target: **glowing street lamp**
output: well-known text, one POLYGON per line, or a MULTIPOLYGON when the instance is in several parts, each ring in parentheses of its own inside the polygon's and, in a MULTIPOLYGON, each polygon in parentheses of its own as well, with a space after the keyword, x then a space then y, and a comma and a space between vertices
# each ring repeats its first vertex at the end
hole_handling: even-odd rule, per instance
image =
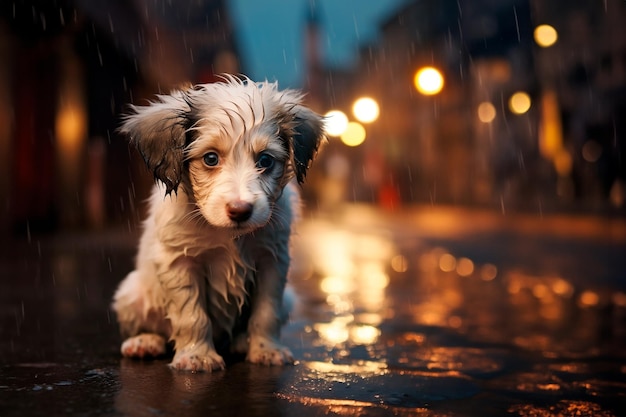
POLYGON ((348 125, 348 117, 342 111, 338 110, 331 110, 325 114, 324 119, 324 124, 326 133, 331 136, 337 137, 342 135, 345 131, 348 125))
POLYGON ((558 38, 558 34, 555 28, 547 24, 543 24, 536 27, 534 31, 534 39, 537 44, 541 47, 546 48, 551 46, 557 42, 558 38))
POLYGON ((496 110, 494 105, 490 102, 485 101, 485 102, 480 103, 477 109, 477 113, 479 120, 483 123, 491 123, 495 119, 496 115, 496 110))
POLYGON ((519 115, 526 113, 530 109, 531 105, 531 100, 529 95, 526 92, 520 91, 513 94, 510 98, 508 103, 510 111, 519 115))
POLYGON ((377 120, 380 112, 378 104, 375 100, 369 97, 363 97, 356 100, 353 105, 352 110, 354 115, 357 120, 363 123, 371 123, 377 120))
POLYGON ((443 89, 444 83, 444 78, 441 72, 436 68, 428 66, 419 69, 414 76, 414 84, 416 88, 421 94, 428 95, 436 95, 443 89))
POLYGON ((361 145, 364 141, 366 137, 366 132, 364 127, 360 123, 356 122, 349 122, 345 131, 340 136, 342 142, 346 145, 351 147, 355 147, 361 145))

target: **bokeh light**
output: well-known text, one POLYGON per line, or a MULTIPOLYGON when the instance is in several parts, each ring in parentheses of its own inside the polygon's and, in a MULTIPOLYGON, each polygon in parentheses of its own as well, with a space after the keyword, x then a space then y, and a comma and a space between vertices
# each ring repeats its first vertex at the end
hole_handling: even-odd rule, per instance
POLYGON ((448 253, 444 253, 439 259, 439 268, 444 272, 450 272, 456 269, 456 258, 452 255, 448 253))
POLYGON ((444 86, 444 78, 441 72, 437 69, 433 67, 423 67, 416 72, 414 79, 415 88, 422 94, 427 95, 434 95, 440 93, 444 86))
POLYGON ((356 122, 349 122, 347 126, 345 131, 340 136, 341 140, 345 145, 353 147, 361 145, 364 141, 366 137, 366 132, 364 127, 360 123, 356 122))
POLYGON ((483 102, 479 104, 477 109, 477 113, 479 120, 483 123, 491 123, 495 119, 496 115, 496 110, 493 104, 489 102, 483 102))
POLYGON ((579 299, 579 304, 583 307, 593 307, 598 305, 600 300, 599 294, 591 290, 586 290, 581 293, 579 299))
POLYGON ((547 48, 551 46, 557 42, 558 38, 558 34, 555 28, 547 24, 543 24, 536 27, 534 31, 534 39, 537 44, 541 47, 547 48))
POLYGON ((485 281, 491 281, 496 278, 497 274, 498 271, 496 266, 492 264, 488 263, 481 267, 480 272, 481 279, 485 281))
POLYGON ((597 162, 600 158, 602 154, 602 147, 597 141, 593 140, 589 140, 584 143, 582 150, 582 155, 584 160, 588 162, 593 163, 597 162))
POLYGON ((391 260, 391 268, 396 272, 406 272, 408 269, 408 261, 406 257, 402 255, 395 255, 391 260))
POLYGON ((456 269, 457 273, 461 276, 465 276, 466 277, 471 275, 474 271, 474 264, 472 260, 468 258, 462 257, 460 258, 459 258, 456 265, 456 269))
POLYGON ((531 101, 530 97, 527 93, 522 91, 518 91, 511 96, 508 103, 510 111, 519 115, 527 113, 531 106, 531 101))
POLYGON ((369 97, 363 97, 358 99, 354 102, 352 110, 354 115, 357 120, 363 123, 371 123, 378 119, 380 111, 378 103, 373 99, 369 97))
POLYGON ((348 117, 342 111, 338 110, 331 110, 325 114, 324 124, 326 132, 328 135, 337 137, 344 133, 348 125, 348 117))

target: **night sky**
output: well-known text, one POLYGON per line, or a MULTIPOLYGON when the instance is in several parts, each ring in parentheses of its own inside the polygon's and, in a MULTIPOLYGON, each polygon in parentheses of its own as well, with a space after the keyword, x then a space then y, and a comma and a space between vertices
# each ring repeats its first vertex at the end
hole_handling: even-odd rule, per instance
MULTIPOLYGON (((300 87, 303 76, 304 38, 305 24, 310 0, 233 0, 227 3, 230 11, 242 57, 243 67, 248 76, 256 80, 267 79, 271 81, 277 80, 282 87, 300 87)), ((376 42, 379 24, 407 0, 319 0, 315 2, 322 27, 322 49, 326 65, 344 68, 354 65, 359 47, 376 42)))

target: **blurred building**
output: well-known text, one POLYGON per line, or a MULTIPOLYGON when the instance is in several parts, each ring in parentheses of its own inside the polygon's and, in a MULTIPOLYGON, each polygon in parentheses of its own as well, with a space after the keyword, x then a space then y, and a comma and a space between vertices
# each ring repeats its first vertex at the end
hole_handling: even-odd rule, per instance
POLYGON ((186 82, 211 82, 219 72, 240 72, 238 56, 228 15, 222 0, 189 0, 166 2, 109 0, 97 2, 85 0, 17 0, 0 5, 0 171, 1 230, 22 234, 38 231, 126 222, 133 228, 139 214, 133 205, 146 196, 151 183, 143 164, 116 133, 120 115, 127 103, 141 103, 145 98, 186 82))
POLYGON ((331 155, 341 154, 350 159, 353 168, 346 199, 382 202, 391 195, 403 202, 460 203, 541 210, 551 208, 599 208, 611 205, 623 207, 624 161, 624 93, 625 33, 621 29, 626 22, 626 4, 618 0, 544 3, 526 0, 413 0, 381 24, 379 42, 362 49, 359 62, 350 72, 329 70, 326 74, 327 109, 339 107, 349 114, 353 99, 369 95, 379 102, 381 114, 377 121, 367 126, 367 139, 359 148, 347 149, 335 140, 328 148, 331 155), (415 83, 416 72, 423 67, 433 67, 443 75, 444 89, 432 95, 417 91, 415 83), (534 29, 545 22, 557 30, 558 40, 553 46, 541 47, 535 39, 534 29))

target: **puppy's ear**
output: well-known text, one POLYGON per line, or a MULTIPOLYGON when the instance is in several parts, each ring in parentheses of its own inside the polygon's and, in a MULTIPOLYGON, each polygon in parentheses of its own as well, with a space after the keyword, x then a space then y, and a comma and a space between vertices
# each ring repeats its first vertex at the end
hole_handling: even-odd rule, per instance
POLYGON ((293 108, 294 115, 293 122, 293 154, 294 160, 293 162, 294 170, 298 183, 303 183, 305 179, 307 170, 316 154, 322 141, 325 137, 324 125, 322 116, 301 105, 298 105, 293 108))
POLYGON ((166 187, 166 193, 176 192, 182 179, 184 164, 184 150, 186 143, 186 128, 188 124, 188 115, 191 109, 182 92, 177 92, 172 95, 159 96, 157 101, 153 102, 146 106, 131 106, 131 113, 126 115, 120 128, 120 132, 128 135, 131 142, 136 145, 147 166, 152 172, 156 180, 161 180, 166 187))

